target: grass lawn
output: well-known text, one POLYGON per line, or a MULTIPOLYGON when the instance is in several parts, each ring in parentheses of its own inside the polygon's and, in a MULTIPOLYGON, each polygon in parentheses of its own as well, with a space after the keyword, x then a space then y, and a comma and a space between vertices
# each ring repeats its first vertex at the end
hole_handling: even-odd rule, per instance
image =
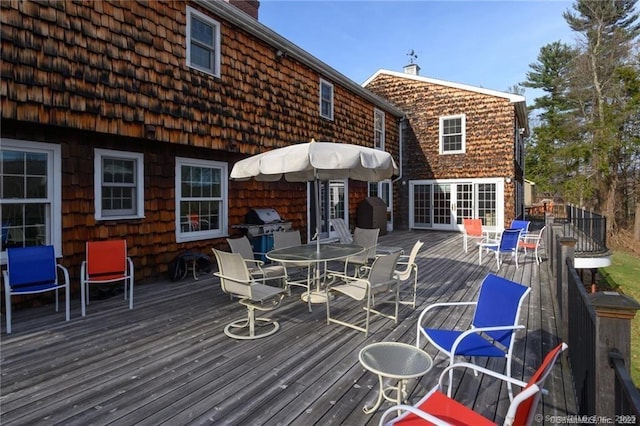
MULTIPOLYGON (((630 296, 640 303, 640 257, 632 253, 621 251, 613 251, 612 265, 599 270, 601 275, 610 287, 620 292, 630 296)), ((640 311, 638 311, 635 317, 632 321, 631 328, 631 375, 636 387, 640 387, 640 311)))

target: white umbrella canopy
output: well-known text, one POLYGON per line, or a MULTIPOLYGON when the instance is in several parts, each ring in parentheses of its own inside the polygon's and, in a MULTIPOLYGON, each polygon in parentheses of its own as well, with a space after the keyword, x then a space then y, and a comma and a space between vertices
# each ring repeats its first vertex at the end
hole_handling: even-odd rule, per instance
MULTIPOLYGON (((388 179, 398 174, 399 170, 392 156, 387 152, 366 147, 350 144, 327 142, 317 142, 313 140, 308 143, 301 143, 275 149, 249 157, 236 163, 232 169, 230 177, 233 180, 254 180, 271 182, 283 179, 292 182, 315 182, 315 194, 316 218, 320 218, 319 205, 319 181, 350 178, 356 180, 370 182, 376 182, 388 179)), ((320 242, 319 236, 320 232, 319 220, 316 220, 316 235, 312 238, 317 238, 318 250, 320 242)))
POLYGON ((276 181, 282 179, 292 182, 301 182, 319 180, 344 179, 349 178, 361 181, 375 182, 384 180, 398 174, 398 167, 390 154, 383 151, 351 144, 313 141, 309 143, 296 144, 262 153, 237 162, 232 169, 230 178, 234 180, 247 180, 252 178, 259 181, 276 181))

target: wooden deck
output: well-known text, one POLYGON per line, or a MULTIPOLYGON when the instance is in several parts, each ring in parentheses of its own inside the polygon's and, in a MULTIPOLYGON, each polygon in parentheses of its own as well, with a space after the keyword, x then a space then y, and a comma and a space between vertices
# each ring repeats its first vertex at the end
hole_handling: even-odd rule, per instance
MULTIPOLYGON (((142 283, 135 287, 135 308, 130 312, 121 296, 91 302, 86 318, 80 316, 80 300, 72 298, 72 320, 64 323, 64 312, 55 313, 52 305, 15 311, 12 335, 7 336, 2 328, 0 424, 133 425, 229 424, 234 425, 375 425, 388 402, 374 415, 364 415, 362 406, 373 403, 377 395, 377 377, 363 369, 358 361, 358 350, 370 343, 383 340, 415 343, 415 324, 421 308, 400 307, 401 321, 396 327, 391 320, 373 316, 370 336, 335 324, 326 325, 324 305, 314 305, 313 313, 308 313, 306 304, 300 301, 301 288, 296 288, 281 308, 270 314, 279 320, 281 328, 274 336, 252 341, 236 341, 225 336, 221 330, 232 319, 245 315, 243 308, 222 293, 216 279, 201 274, 200 281, 142 283)), ((380 238, 381 245, 401 246, 408 250, 418 238, 426 243, 419 255, 419 306, 439 301, 473 300, 485 275, 496 268, 492 257, 479 267, 476 249, 463 253, 461 234, 424 231, 397 231, 380 238)), ((558 342, 558 325, 545 262, 539 268, 530 256, 522 267, 507 263, 498 274, 533 287, 522 313, 528 331, 518 334, 513 367, 514 376, 527 380, 546 352, 558 342)), ((456 398, 501 423, 508 404, 506 388, 485 377, 469 373, 456 375, 456 398)), ((549 392, 539 409, 543 417, 576 412, 572 381, 565 357, 556 367, 547 383, 549 392)), ((421 379, 410 382, 410 401, 415 401, 434 385, 447 360, 429 345, 425 348, 434 358, 435 368, 421 379)), ((464 326, 469 322, 470 311, 433 318, 433 325, 464 326)), ((501 371, 505 361, 479 361, 501 371)), ((335 306, 352 304, 342 297, 335 306)))

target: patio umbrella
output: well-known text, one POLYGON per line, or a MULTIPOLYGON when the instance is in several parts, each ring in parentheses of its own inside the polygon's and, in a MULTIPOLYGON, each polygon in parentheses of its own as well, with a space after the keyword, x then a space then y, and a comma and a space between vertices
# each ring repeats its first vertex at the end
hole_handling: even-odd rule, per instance
POLYGON ((376 182, 388 179, 398 174, 398 167, 390 154, 384 151, 351 144, 312 141, 308 143, 302 143, 275 149, 249 157, 236 163, 231 172, 230 179, 238 180, 277 181, 281 179, 291 182, 314 182, 315 203, 316 209, 316 238, 319 249, 319 239, 320 229, 319 196, 320 188, 319 181, 348 178, 361 181, 376 182))

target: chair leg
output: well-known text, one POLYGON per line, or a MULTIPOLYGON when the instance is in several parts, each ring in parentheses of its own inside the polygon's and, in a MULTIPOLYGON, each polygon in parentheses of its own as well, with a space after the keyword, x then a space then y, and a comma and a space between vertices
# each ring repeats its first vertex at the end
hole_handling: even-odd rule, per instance
POLYGON ((11 334, 12 332, 12 328, 11 323, 12 319, 11 300, 11 296, 10 292, 5 292, 5 298, 6 320, 6 326, 7 334, 11 334))
POLYGON ((65 291, 66 317, 66 321, 69 321, 70 319, 70 287, 67 281, 67 286, 65 287, 65 291))
MULTIPOLYGON (((131 276, 129 286, 129 309, 133 309, 133 294, 134 280, 133 276, 131 276)), ((125 282, 127 281, 126 279, 125 282)))
POLYGON ((416 308, 417 288, 417 284, 418 272, 417 265, 414 269, 414 287, 413 291, 412 308, 414 309, 416 308))
POLYGON ((81 281, 81 316, 85 317, 86 313, 86 306, 85 306, 88 302, 87 295, 86 297, 87 290, 86 292, 86 287, 87 283, 82 280, 81 281))
MULTIPOLYGON (((510 401, 513 401, 514 396, 511 382, 507 382, 508 392, 509 397, 510 401)), ((511 378, 511 362, 510 358, 507 358, 507 362, 506 371, 507 376, 511 378)))

